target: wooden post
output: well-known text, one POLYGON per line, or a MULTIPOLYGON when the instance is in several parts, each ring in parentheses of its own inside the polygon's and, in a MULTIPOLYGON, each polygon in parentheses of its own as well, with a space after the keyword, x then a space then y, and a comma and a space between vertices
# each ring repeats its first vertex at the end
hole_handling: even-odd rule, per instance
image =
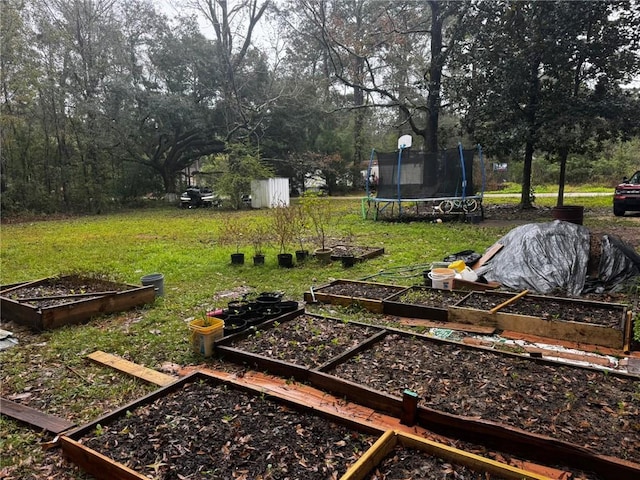
POLYGON ((403 390, 402 413, 400 423, 404 425, 411 426, 415 425, 417 420, 418 402, 418 394, 415 392, 408 389, 403 390))

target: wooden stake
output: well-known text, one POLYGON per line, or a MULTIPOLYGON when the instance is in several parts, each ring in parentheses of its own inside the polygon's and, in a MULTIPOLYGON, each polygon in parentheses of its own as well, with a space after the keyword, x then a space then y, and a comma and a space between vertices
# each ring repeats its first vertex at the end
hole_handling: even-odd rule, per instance
POLYGON ((526 295, 528 292, 528 290, 524 290, 513 297, 500 304, 493 308, 489 311, 490 315, 495 313, 504 307, 512 303, 526 295))

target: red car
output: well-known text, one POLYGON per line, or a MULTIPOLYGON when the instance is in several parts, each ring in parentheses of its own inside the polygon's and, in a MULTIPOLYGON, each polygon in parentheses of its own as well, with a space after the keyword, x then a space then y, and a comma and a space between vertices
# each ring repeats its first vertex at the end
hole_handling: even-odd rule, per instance
POLYGON ((616 186, 613 203, 613 212, 615 216, 623 216, 626 211, 640 211, 640 171, 636 171, 628 180, 625 176, 622 183, 616 186))

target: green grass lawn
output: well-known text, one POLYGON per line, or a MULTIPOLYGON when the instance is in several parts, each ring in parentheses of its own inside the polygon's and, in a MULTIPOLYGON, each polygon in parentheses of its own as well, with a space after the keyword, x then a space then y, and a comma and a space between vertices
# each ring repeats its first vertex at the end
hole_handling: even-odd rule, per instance
MULTIPOLYGON (((163 272, 165 296, 149 306, 128 312, 98 318, 85 325, 71 326, 26 337, 20 345, 0 353, 3 395, 26 392, 33 396, 28 404, 82 424, 137 397, 153 388, 118 373, 89 363, 84 357, 95 350, 103 350, 155 369, 167 361, 182 365, 198 363, 203 360, 191 352, 186 321, 216 307, 224 307, 236 292, 282 291, 288 298, 300 300, 307 289, 339 278, 362 279, 408 285, 422 283, 422 272, 429 264, 457 251, 471 249, 481 253, 512 228, 508 226, 487 227, 482 224, 409 222, 403 223, 376 222, 361 219, 359 198, 334 200, 336 208, 335 222, 330 226, 330 237, 337 242, 351 242, 355 245, 384 248, 385 254, 345 270, 339 262, 321 266, 314 261, 288 269, 278 268, 276 261, 277 248, 273 245, 266 247, 266 265, 258 267, 251 265, 252 247, 248 243, 241 248, 248 258, 244 266, 230 266, 230 255, 236 247, 220 245, 221 226, 232 217, 251 223, 270 213, 265 211, 226 212, 214 209, 185 210, 163 207, 100 216, 6 224, 2 226, 1 238, 0 285, 72 273, 105 276, 116 281, 139 285, 141 276, 154 272, 163 272), (219 298, 224 291, 230 295, 219 298)), ((35 446, 41 436, 3 417, 0 421, 1 468, 10 466, 15 474, 29 475, 35 465, 47 455, 35 446)), ((571 199, 571 203, 595 207, 610 206, 610 197, 571 199)), ((555 199, 543 198, 535 203, 552 206, 555 199)), ((311 250, 318 246, 310 236, 306 246, 311 250)), ((512 199, 495 199, 499 203, 516 202, 512 199)), ((287 251, 293 252, 297 245, 291 244, 287 251)), ((611 216, 611 221, 625 221, 611 216)))

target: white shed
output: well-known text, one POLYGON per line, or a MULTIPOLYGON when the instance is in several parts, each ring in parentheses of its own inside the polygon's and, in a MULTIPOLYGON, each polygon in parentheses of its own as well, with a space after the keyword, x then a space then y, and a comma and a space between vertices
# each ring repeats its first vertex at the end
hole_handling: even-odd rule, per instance
POLYGON ((289 187, 289 178, 270 178, 263 180, 253 180, 251 183, 251 204, 252 208, 272 208, 281 205, 287 206, 290 204, 289 187))

